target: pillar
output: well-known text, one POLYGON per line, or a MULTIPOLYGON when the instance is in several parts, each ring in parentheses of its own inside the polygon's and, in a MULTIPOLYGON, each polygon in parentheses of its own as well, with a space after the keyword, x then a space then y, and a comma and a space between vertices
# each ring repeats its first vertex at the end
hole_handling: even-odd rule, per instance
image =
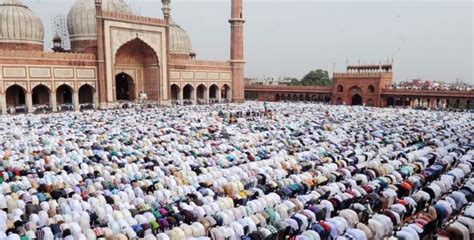
POLYGON ((204 92, 204 99, 206 104, 209 104, 209 90, 207 87, 204 92))
POLYGON ((183 99, 184 91, 184 87, 183 89, 177 92, 177 99, 179 104, 182 105, 183 105, 183 99))
POLYGON ((232 95, 233 97, 232 90, 228 91, 227 92, 227 100, 232 101, 233 98, 232 95))
POLYGON ((7 108, 6 95, 4 94, 0 94, 0 102, 1 114, 5 115, 6 113, 7 115, 7 108))
POLYGON ((220 103, 221 103, 222 92, 220 88, 218 88, 216 96, 217 98, 217 102, 220 103))
POLYGON ((434 110, 435 104, 435 99, 431 98, 428 98, 428 109, 432 110, 433 108, 434 110))
POLYGON ((243 28, 245 21, 243 18, 243 0, 232 0, 231 9, 231 18, 229 22, 231 26, 231 42, 230 61, 232 72, 232 102, 244 102, 244 63, 245 65, 244 56, 244 49, 243 28))
POLYGON ((79 97, 79 93, 77 91, 73 91, 72 99, 73 107, 74 111, 80 111, 79 97))
POLYGON ((34 112, 32 98, 32 93, 28 92, 25 96, 26 100, 26 105, 27 111, 28 113, 32 113, 34 112))
POLYGON ((93 104, 94 106, 92 107, 97 108, 99 107, 99 96, 97 91, 94 91, 93 94, 93 104))
POLYGON ((191 97, 193 104, 197 105, 195 104, 199 103, 197 101, 197 89, 193 89, 192 92, 191 97))
POLYGON ((58 108, 57 110, 57 102, 56 93, 51 91, 50 94, 50 103, 52 110, 52 112, 57 112, 58 108))

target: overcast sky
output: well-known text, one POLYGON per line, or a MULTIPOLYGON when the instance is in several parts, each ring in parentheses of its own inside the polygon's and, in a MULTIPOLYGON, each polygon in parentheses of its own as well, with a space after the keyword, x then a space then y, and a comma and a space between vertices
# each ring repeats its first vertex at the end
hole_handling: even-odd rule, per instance
MULTIPOLYGON (((399 81, 421 78, 429 80, 442 80, 450 82, 460 79, 474 84, 473 71, 474 66, 473 31, 473 20, 474 4, 471 0, 463 1, 365 1, 349 0, 345 2, 308 0, 244 0, 245 38, 246 77, 280 76, 301 77, 312 69, 322 68, 332 72, 335 64, 335 71, 344 71, 347 63, 379 63, 394 58, 394 80, 399 81)), ((213 60, 225 60, 229 58, 229 30, 230 0, 172 0, 172 18, 189 33, 198 59, 213 60)), ((75 0, 22 0, 43 19, 46 30, 45 41, 49 47, 52 36, 51 25, 51 17, 59 13, 67 13, 75 0)), ((161 0, 127 0, 135 12, 146 16, 161 17, 161 0)))

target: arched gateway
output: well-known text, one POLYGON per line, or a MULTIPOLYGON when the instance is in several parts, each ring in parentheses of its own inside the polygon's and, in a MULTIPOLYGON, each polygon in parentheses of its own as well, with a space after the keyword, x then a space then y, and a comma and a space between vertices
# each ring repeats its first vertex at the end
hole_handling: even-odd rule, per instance
POLYGON ((116 100, 121 100, 132 101, 136 100, 140 93, 144 92, 149 100, 159 100, 160 94, 160 81, 159 62, 156 52, 146 43, 139 38, 135 38, 121 46, 118 50, 115 56, 115 70, 116 74, 115 79, 115 88, 116 100))
POLYGON ((116 100, 119 101, 131 101, 136 100, 136 92, 133 78, 129 75, 123 72, 116 75, 115 80, 116 100))
POLYGON ((362 105, 362 102, 363 104, 362 97, 358 94, 356 94, 352 96, 352 98, 351 105, 355 106, 362 105))

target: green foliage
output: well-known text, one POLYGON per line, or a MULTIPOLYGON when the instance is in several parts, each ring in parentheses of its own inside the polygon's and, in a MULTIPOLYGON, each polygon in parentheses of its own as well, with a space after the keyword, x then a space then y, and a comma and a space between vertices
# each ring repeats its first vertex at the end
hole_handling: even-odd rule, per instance
POLYGON ((297 86, 328 86, 332 85, 332 81, 329 77, 329 75, 327 71, 320 69, 315 70, 311 71, 307 74, 299 81, 297 79, 293 79, 290 83, 290 85, 297 86))
POLYGON ((298 85, 299 84, 299 80, 296 78, 292 78, 290 84, 291 85, 298 85))

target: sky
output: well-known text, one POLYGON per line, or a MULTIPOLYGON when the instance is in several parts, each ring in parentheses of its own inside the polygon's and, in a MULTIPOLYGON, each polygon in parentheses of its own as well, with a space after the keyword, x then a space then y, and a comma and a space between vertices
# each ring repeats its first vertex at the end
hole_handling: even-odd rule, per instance
MULTIPOLYGON (((386 0, 372 1, 348 0, 344 1, 296 0, 244 0, 246 77, 275 77, 284 76, 301 78, 309 71, 320 68, 331 72, 344 72, 347 64, 378 64, 394 60, 394 81, 404 81, 418 78, 451 82, 461 79, 466 82, 474 84, 473 71, 474 66, 473 27, 474 4, 472 0, 458 1, 409 1, 405 0, 393 1, 386 0)), ((198 59, 207 60, 225 60, 229 58, 230 28, 228 21, 230 14, 230 0, 172 0, 172 18, 188 32, 198 59)), ((46 29, 45 45, 50 47, 53 33, 51 26, 51 18, 59 13, 67 14, 75 0, 21 0, 42 18, 46 29)), ((135 13, 146 16, 162 18, 161 0, 126 0, 135 13)))

